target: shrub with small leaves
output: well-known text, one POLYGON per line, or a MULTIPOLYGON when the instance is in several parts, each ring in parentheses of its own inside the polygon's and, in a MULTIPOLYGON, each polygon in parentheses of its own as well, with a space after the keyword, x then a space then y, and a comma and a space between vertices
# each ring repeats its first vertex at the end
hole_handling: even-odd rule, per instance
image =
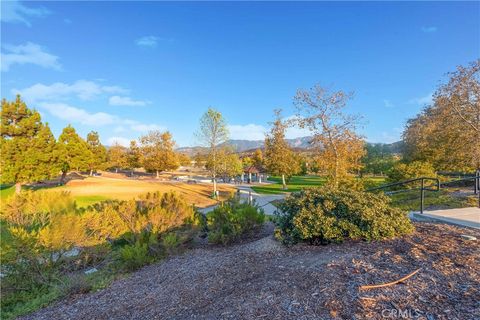
POLYGON ((307 241, 313 244, 324 244, 332 242, 340 242, 346 239, 361 239, 369 241, 390 238, 412 232, 413 227, 405 212, 390 206, 390 199, 383 195, 351 190, 331 189, 327 187, 306 189, 291 195, 279 206, 280 211, 277 215, 277 228, 275 234, 278 239, 287 244, 295 243, 299 241, 307 241))
POLYGON ((211 211, 207 215, 208 237, 209 241, 215 243, 227 244, 232 242, 238 238, 241 235, 263 224, 265 217, 263 210, 256 206, 241 202, 237 199, 232 198, 232 199, 211 211))

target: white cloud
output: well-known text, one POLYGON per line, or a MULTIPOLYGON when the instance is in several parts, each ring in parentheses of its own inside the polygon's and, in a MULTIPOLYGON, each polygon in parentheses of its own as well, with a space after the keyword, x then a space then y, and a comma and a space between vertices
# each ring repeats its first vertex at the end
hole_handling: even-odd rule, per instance
MULTIPOLYGON (((265 140, 265 134, 269 131, 266 127, 256 124, 248 124, 246 125, 229 125, 228 127, 230 134, 230 139, 249 140, 265 140)), ((293 139, 301 137, 310 136, 311 132, 307 129, 294 126, 290 127, 286 130, 285 137, 288 139, 293 139)), ((294 119, 294 116, 293 116, 282 119, 285 121, 294 119)))
POLYGON ((231 139, 250 140, 263 140, 265 137, 266 128, 260 125, 252 124, 245 125, 229 125, 228 127, 231 139))
POLYGON ((129 147, 131 139, 130 139, 123 137, 111 137, 107 139, 107 145, 111 146, 117 144, 118 144, 125 147, 129 147))
POLYGON ((39 106, 47 110, 51 114, 56 117, 63 120, 74 123, 79 123, 84 125, 99 126, 108 125, 119 121, 117 116, 102 112, 90 113, 86 110, 74 107, 64 103, 40 103, 39 106))
POLYGON ((48 100, 63 100, 69 98, 70 96, 74 96, 82 100, 88 100, 96 97, 102 94, 122 93, 126 93, 129 91, 117 86, 102 86, 93 81, 79 80, 71 84, 68 84, 59 82, 48 85, 38 83, 30 87, 19 90, 13 88, 12 93, 17 94, 21 94, 23 98, 29 102, 32 102, 48 100))
POLYGON ((139 132, 146 132, 158 130, 163 131, 167 129, 165 127, 159 126, 155 124, 148 124, 136 123, 130 125, 130 129, 139 132))
POLYGON ((384 102, 384 106, 387 108, 393 108, 394 106, 394 105, 390 100, 384 99, 383 102, 384 102))
POLYGON ((1 1, 1 21, 11 23, 22 23, 30 27, 31 25, 30 18, 39 17, 43 17, 49 15, 50 11, 43 7, 38 7, 34 8, 32 7, 28 7, 17 1, 9 0, 11 1, 1 1))
POLYGON ((424 26, 420 29, 425 33, 432 33, 437 31, 437 27, 433 26, 424 26))
POLYGON ((144 36, 135 40, 136 45, 143 47, 150 47, 152 48, 157 46, 160 39, 158 37, 154 36, 144 36))
POLYGON ((129 97, 115 96, 113 96, 109 98, 109 104, 113 106, 145 106, 150 102, 146 101, 140 100, 135 100, 129 97))
POLYGON ((425 96, 411 99, 409 102, 409 103, 414 104, 421 106, 428 105, 432 104, 433 100, 433 92, 425 96))
POLYGON ((115 127, 113 131, 116 133, 126 132, 125 131, 127 130, 122 126, 119 126, 115 127))
POLYGON ((58 60, 58 56, 53 55, 47 52, 39 45, 31 42, 27 42, 26 44, 20 45, 2 45, 1 60, 1 71, 8 71, 10 67, 16 64, 22 65, 27 64, 32 64, 40 66, 44 68, 51 68, 57 70, 61 70, 61 66, 58 60))

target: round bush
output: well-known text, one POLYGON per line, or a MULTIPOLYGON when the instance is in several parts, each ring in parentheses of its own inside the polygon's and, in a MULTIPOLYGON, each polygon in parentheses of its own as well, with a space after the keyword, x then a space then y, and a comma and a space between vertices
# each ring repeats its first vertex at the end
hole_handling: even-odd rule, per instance
POLYGON ((304 189, 300 192, 290 195, 279 207, 280 211, 277 215, 277 228, 275 232, 276 236, 285 243, 294 243, 300 241, 308 241, 313 244, 324 244, 332 242, 340 242, 346 239, 363 239, 367 241, 390 238, 412 232, 414 228, 404 211, 390 206, 390 199, 383 195, 351 190, 336 190, 325 187, 304 189))

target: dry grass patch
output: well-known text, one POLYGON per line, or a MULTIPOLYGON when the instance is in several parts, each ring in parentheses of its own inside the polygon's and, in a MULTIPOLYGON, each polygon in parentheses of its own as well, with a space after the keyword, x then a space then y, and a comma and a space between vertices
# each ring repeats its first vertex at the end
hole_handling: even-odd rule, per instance
MULTIPOLYGON (((190 203, 200 207, 204 207, 215 204, 217 202, 210 198, 212 187, 210 184, 191 184, 176 182, 156 181, 152 179, 148 180, 139 180, 123 178, 95 177, 89 177, 82 180, 71 180, 64 187, 50 189, 49 191, 57 191, 62 190, 69 191, 74 198, 81 198, 92 197, 110 199, 128 200, 148 192, 154 192, 158 191, 162 193, 172 191, 176 192, 182 196, 190 203)), ((219 185, 219 189, 222 197, 227 198, 230 193, 234 191, 234 187, 219 185)))

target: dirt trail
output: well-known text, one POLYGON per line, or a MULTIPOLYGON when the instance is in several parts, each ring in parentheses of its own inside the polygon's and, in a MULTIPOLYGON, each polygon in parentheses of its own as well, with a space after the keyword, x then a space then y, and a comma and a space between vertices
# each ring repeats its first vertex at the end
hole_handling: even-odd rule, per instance
POLYGON ((108 288, 99 292, 78 296, 59 302, 23 319, 354 319, 382 319, 382 315, 396 309, 424 319, 480 319, 479 291, 480 269, 480 242, 463 240, 459 235, 467 233, 480 239, 480 232, 451 226, 417 222, 417 231, 412 235, 400 239, 369 244, 365 242, 356 242, 316 247, 301 245, 288 248, 275 241, 272 236, 229 247, 208 247, 191 250, 183 254, 144 268, 125 279, 117 281, 108 288), (398 279, 418 268, 422 268, 421 272, 403 283, 380 289, 359 291, 359 285, 387 282, 398 279))

